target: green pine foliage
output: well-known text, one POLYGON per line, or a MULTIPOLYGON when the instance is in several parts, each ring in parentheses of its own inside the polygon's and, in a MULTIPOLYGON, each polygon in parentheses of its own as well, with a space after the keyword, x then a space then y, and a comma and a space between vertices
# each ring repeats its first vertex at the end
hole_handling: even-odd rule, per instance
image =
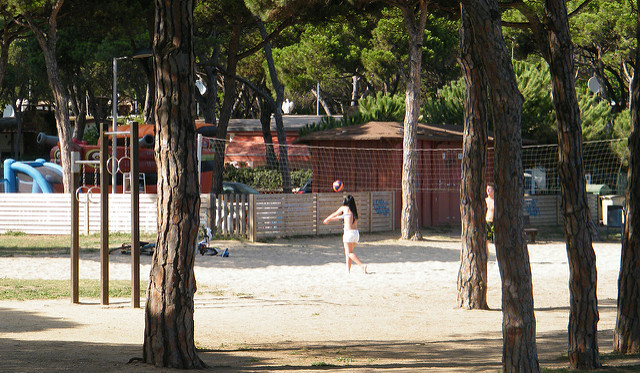
POLYGON ((371 121, 388 121, 403 122, 405 113, 405 104, 403 95, 385 95, 379 93, 375 96, 369 96, 359 101, 358 112, 350 116, 343 117, 339 119, 332 117, 323 117, 320 122, 306 125, 299 130, 299 135, 304 136, 311 133, 335 128, 351 126, 364 123, 371 121))
POLYGON ((436 97, 430 97, 426 99, 422 109, 423 122, 431 124, 452 124, 463 125, 464 121, 464 103, 465 87, 464 78, 459 79, 451 82, 439 90, 436 97))
MULTIPOLYGON (((223 174, 223 179, 229 181, 238 182, 246 184, 259 191, 265 192, 272 192, 281 191, 282 185, 282 178, 280 172, 276 169, 268 169, 264 167, 258 167, 254 168, 248 167, 241 167, 237 168, 232 165, 226 165, 223 174)), ((291 171, 291 179, 292 187, 301 187, 308 179, 312 177, 312 171, 308 169, 297 170, 291 171)))
POLYGON ((585 89, 578 95, 582 126, 583 135, 583 139, 587 141, 610 139, 615 138, 614 123, 614 116, 612 113, 611 106, 608 101, 600 99, 585 89))
POLYGON ((404 95, 383 95, 382 93, 378 93, 375 97, 369 96, 359 101, 359 113, 364 117, 365 121, 390 121, 401 122, 404 120, 406 104, 405 104, 404 95))
POLYGON ((522 110, 522 134, 523 138, 535 140, 540 143, 552 143, 556 141, 557 137, 557 126, 555 121, 555 117, 551 92, 551 79, 548 66, 545 62, 534 63, 522 61, 513 61, 514 70, 518 83, 518 87, 524 98, 522 110))

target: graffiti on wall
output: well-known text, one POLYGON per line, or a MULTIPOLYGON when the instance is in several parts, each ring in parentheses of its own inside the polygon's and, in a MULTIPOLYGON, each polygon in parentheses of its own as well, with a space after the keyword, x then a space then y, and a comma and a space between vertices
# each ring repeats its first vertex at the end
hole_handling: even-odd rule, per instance
POLYGON ((374 199, 373 202, 373 209, 376 214, 387 217, 391 215, 390 214, 389 201, 384 199, 374 199))
POLYGON ((528 216, 539 216, 540 212, 535 199, 528 199, 524 201, 525 212, 526 210, 528 216))

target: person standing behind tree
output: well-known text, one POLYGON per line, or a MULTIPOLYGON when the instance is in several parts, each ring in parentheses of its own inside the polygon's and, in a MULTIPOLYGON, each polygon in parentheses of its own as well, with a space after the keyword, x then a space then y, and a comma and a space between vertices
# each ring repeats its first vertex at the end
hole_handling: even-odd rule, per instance
POLYGON ((357 225, 358 215, 355 200, 352 195, 347 195, 344 199, 341 207, 333 213, 324 219, 323 223, 327 224, 332 221, 343 220, 344 222, 344 227, 343 242, 345 253, 345 258, 348 272, 350 273, 351 261, 352 261, 362 267, 364 273, 367 274, 367 266, 363 264, 353 252, 357 242, 359 241, 359 233, 357 225))
MULTIPOLYGON (((487 243, 494 241, 494 222, 493 224, 494 216, 494 188, 492 184, 487 184, 486 193, 487 191, 487 196, 485 200, 487 207, 486 217, 487 235, 487 243)), ((488 251, 488 244, 487 249, 488 251)))

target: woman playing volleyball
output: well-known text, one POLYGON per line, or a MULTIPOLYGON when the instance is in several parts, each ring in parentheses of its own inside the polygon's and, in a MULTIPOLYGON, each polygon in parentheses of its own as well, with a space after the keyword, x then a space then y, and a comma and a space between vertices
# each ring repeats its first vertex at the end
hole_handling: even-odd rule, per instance
POLYGON ((359 241, 359 232, 357 226, 358 215, 355 200, 352 195, 347 195, 344 199, 341 207, 325 219, 322 223, 327 224, 332 221, 343 220, 344 222, 344 227, 343 242, 344 246, 346 263, 348 272, 350 273, 351 261, 352 261, 362 267, 364 273, 367 274, 367 266, 363 264, 353 252, 357 242, 359 241))

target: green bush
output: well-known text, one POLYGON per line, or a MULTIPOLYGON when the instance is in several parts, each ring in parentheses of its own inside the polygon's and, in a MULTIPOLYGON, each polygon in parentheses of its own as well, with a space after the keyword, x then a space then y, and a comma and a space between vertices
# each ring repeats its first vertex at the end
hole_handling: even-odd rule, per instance
MULTIPOLYGON (((282 190, 282 178, 280 172, 276 169, 268 169, 264 167, 255 167, 257 168, 243 167, 237 168, 232 165, 226 165, 223 174, 223 180, 228 181, 239 182, 250 186, 257 190, 275 192, 282 190)), ((292 188, 300 188, 308 179, 312 177, 312 171, 308 169, 297 170, 291 171, 291 180, 292 188)))

